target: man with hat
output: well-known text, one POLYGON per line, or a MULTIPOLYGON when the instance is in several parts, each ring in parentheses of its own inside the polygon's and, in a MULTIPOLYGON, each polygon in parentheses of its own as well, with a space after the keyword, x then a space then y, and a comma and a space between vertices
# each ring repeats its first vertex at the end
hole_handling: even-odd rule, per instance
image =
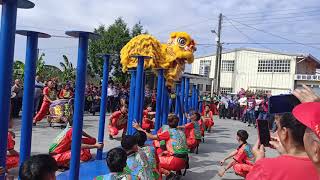
POLYGON ((307 127, 303 138, 305 149, 310 159, 316 167, 319 175, 320 173, 320 97, 315 94, 309 87, 303 85, 304 89, 296 89, 293 93, 302 103, 294 108, 292 112, 297 119, 299 121, 307 127))

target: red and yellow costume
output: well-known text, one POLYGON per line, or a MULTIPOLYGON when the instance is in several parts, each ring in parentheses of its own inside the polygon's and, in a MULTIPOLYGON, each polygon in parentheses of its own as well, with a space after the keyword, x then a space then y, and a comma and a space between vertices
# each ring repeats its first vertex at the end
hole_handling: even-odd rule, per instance
POLYGON ((214 124, 213 118, 213 114, 212 111, 208 111, 210 112, 203 112, 203 116, 204 124, 206 129, 210 129, 214 124))
POLYGON ((251 149, 250 145, 246 144, 242 144, 237 150, 237 154, 232 158, 237 162, 234 163, 233 168, 236 174, 243 177, 247 177, 246 176, 250 171, 253 167, 253 159, 254 157, 251 151, 251 149))
POLYGON ((176 129, 177 128, 169 128, 169 126, 165 125, 157 132, 158 139, 154 142, 156 147, 158 147, 157 152, 159 159, 159 166, 160 170, 162 169, 170 171, 179 171, 183 169, 187 166, 188 156, 188 151, 185 134, 181 131, 176 129), (163 146, 161 145, 165 145, 166 149, 165 151, 160 150, 160 146, 163 146))
MULTIPOLYGON (((49 150, 50 155, 57 161, 58 166, 61 166, 68 167, 71 157, 71 150, 72 134, 72 130, 73 129, 68 126, 63 132, 59 134, 52 144, 49 150)), ((91 160, 92 156, 89 149, 81 149, 80 156, 80 160, 82 161, 86 161, 91 160)), ((92 145, 96 143, 96 139, 92 138, 82 138, 82 144, 88 144, 92 145)))
POLYGON ((150 111, 147 109, 145 110, 144 110, 143 114, 142 129, 149 131, 152 129, 154 129, 154 121, 152 121, 152 117, 153 119, 152 115, 149 115, 150 111))
POLYGON ((59 98, 62 99, 69 99, 73 97, 73 92, 70 90, 62 89, 59 94, 59 98))
MULTIPOLYGON (((19 163, 19 154, 10 154, 8 155, 7 153, 6 162, 6 168, 9 169, 16 167, 18 167, 19 163)), ((7 145, 7 151, 9 151, 14 150, 15 142, 12 134, 10 133, 12 132, 8 132, 7 145)))
POLYGON ((46 116, 49 111, 49 108, 51 103, 46 97, 47 95, 50 99, 51 100, 55 100, 56 98, 56 92, 52 89, 48 88, 50 87, 45 87, 43 90, 43 95, 45 95, 45 96, 42 103, 41 107, 39 111, 34 118, 35 123, 36 122, 40 121, 46 116))
POLYGON ((109 135, 114 136, 115 136, 120 132, 118 131, 123 129, 123 134, 125 134, 127 129, 127 114, 125 114, 120 111, 117 111, 113 113, 110 118, 110 122, 108 128, 109 126, 109 135))
POLYGON ((192 150, 194 149, 198 146, 201 141, 202 136, 201 134, 201 130, 200 126, 198 122, 193 122, 192 120, 192 122, 185 124, 185 132, 187 140, 187 145, 190 150, 192 150))

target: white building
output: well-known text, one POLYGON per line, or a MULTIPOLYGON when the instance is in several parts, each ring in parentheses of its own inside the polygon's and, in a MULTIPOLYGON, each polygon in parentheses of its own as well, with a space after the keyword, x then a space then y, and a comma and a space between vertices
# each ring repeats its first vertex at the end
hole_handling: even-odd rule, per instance
MULTIPOLYGON (((221 80, 220 85, 222 93, 236 93, 242 88, 252 90, 258 90, 271 91, 272 95, 288 93, 297 87, 301 86, 301 84, 305 84, 313 88, 320 93, 320 75, 316 73, 318 64, 320 66, 320 61, 311 55, 293 54, 288 54, 256 49, 240 48, 222 54, 221 73, 221 80)), ((191 73, 194 74, 207 75, 211 78, 215 79, 215 64, 216 56, 212 54, 211 56, 197 57, 192 65, 191 73)), ((213 92, 213 83, 211 88, 213 92)))

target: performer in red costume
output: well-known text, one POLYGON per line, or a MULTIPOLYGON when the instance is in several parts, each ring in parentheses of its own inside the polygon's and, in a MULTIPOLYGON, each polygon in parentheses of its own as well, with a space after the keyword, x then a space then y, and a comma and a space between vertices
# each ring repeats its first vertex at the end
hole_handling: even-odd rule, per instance
POLYGON ((191 121, 191 122, 184 125, 185 126, 180 126, 177 128, 184 129, 185 129, 185 132, 187 140, 188 149, 192 152, 198 147, 201 141, 202 136, 201 134, 201 130, 199 122, 200 118, 201 120, 201 115, 197 112, 193 112, 189 118, 187 115, 186 113, 186 115, 191 121))
POLYGON ((50 104, 55 100, 56 100, 56 93, 54 89, 54 85, 53 81, 49 80, 48 83, 47 87, 44 88, 43 93, 44 96, 42 104, 40 110, 36 115, 33 120, 33 125, 36 125, 37 122, 42 120, 47 114, 49 111, 50 104))
POLYGON ((162 126, 161 130, 155 135, 149 133, 144 130, 136 123, 133 124, 133 127, 140 131, 144 131, 147 135, 148 138, 157 141, 162 141, 164 143, 161 147, 165 146, 164 151, 157 151, 159 158, 159 165, 161 172, 165 174, 169 179, 173 176, 181 176, 181 170, 188 167, 188 150, 187 146, 186 139, 184 132, 177 129, 178 124, 180 119, 174 114, 170 114, 168 118, 168 125, 162 126), (176 175, 170 171, 176 171, 178 175, 176 175))
POLYGON ((254 158, 253 154, 251 150, 251 146, 247 143, 248 135, 248 133, 244 130, 239 130, 237 133, 237 140, 240 144, 239 147, 228 156, 219 162, 221 166, 225 163, 225 161, 230 158, 234 159, 228 163, 226 167, 219 171, 218 175, 221 177, 225 174, 226 171, 232 167, 233 167, 235 174, 244 177, 248 174, 253 167, 253 162, 254 158))
POLYGON ((210 106, 208 105, 206 105, 205 111, 203 113, 203 117, 205 128, 209 133, 211 130, 211 128, 214 124, 213 118, 213 114, 211 110, 210 111, 210 106))
POLYGON ((123 129, 123 131, 122 135, 125 135, 126 133, 127 127, 128 111, 126 106, 122 106, 120 109, 120 111, 117 111, 112 114, 109 119, 109 138, 112 139, 113 139, 113 136, 115 136, 120 132, 118 131, 123 129))
MULTIPOLYGON (((72 131, 72 120, 69 120, 69 123, 67 127, 56 137, 54 141, 51 145, 49 151, 50 155, 57 161, 59 167, 64 168, 70 167, 69 166, 70 161, 71 157, 71 153, 72 131)), ((104 144, 100 143, 96 143, 96 139, 91 136, 83 131, 82 136, 83 136, 82 140, 80 156, 80 160, 83 161, 89 161, 92 157, 91 152, 90 154, 90 149, 102 149, 104 144)))
MULTIPOLYGON (((15 137, 15 133, 10 130, 8 131, 7 146, 7 150, 6 165, 6 169, 12 169, 10 168, 18 167, 19 163, 19 153, 14 149, 15 143, 14 139, 15 137)), ((13 119, 10 118, 9 123, 9 128, 11 129, 13 126, 13 119)))
POLYGON ((151 129, 155 129, 154 128, 155 117, 154 119, 155 112, 152 112, 152 107, 150 106, 152 105, 148 106, 146 110, 144 110, 143 114, 142 129, 146 130, 147 132, 151 132, 151 129))

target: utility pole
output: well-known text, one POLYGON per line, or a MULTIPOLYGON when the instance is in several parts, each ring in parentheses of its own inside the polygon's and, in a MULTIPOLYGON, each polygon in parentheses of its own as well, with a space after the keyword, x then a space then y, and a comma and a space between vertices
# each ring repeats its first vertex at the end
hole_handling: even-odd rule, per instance
POLYGON ((222 17, 222 13, 220 13, 219 18, 218 28, 218 32, 216 33, 217 37, 216 43, 217 43, 216 55, 215 68, 215 81, 214 86, 215 84, 215 91, 218 95, 220 92, 220 80, 221 60, 222 45, 221 44, 221 35, 222 17))

